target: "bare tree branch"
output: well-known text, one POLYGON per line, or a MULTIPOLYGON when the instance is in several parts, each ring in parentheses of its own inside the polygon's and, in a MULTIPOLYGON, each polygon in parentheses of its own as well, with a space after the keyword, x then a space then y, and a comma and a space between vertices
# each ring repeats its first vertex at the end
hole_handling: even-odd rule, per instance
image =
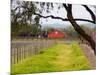
POLYGON ((77 23, 74 19, 72 12, 72 4, 68 4, 68 6, 65 4, 62 5, 65 7, 65 8, 67 12, 67 16, 70 22, 74 28, 76 32, 77 31, 86 41, 88 41, 91 46, 91 47, 93 50, 96 56, 95 43, 95 42, 92 37, 87 34, 77 23))
POLYGON ((90 13, 91 17, 94 22, 95 23, 96 23, 96 19, 95 15, 91 9, 86 5, 81 5, 84 6, 86 10, 90 13))
MULTIPOLYGON (((52 15, 46 16, 41 15, 41 14, 33 12, 35 13, 32 14, 37 15, 40 17, 46 18, 50 17, 54 19, 59 19, 63 21, 69 21, 69 19, 60 17, 56 17, 52 15)), ((78 21, 84 21, 92 23, 96 24, 95 23, 95 21, 93 21, 86 19, 76 18, 73 20, 78 21)), ((17 6, 14 10, 15 12, 18 8, 22 8, 20 7, 24 8, 26 7, 20 6, 18 7, 17 6)), ((68 6, 71 8, 73 7, 68 6)), ((67 10, 68 10, 68 9, 67 8, 67 10)), ((70 13, 71 13, 71 12, 70 11, 70 13)))
POLYGON ((68 19, 59 17, 56 17, 52 15, 46 16, 40 15, 42 14, 34 13, 34 15, 38 15, 40 17, 45 18, 49 18, 50 17, 54 19, 60 19, 64 21, 66 21, 67 20, 68 22, 68 19))
MULTIPOLYGON (((70 20, 66 18, 56 17, 52 15, 46 16, 44 16, 38 13, 34 13, 34 15, 38 15, 39 17, 46 18, 50 17, 54 19, 59 19, 63 21, 68 21, 70 20)), ((85 19, 76 18, 73 20, 78 21, 84 21, 94 23, 93 21, 85 19)))

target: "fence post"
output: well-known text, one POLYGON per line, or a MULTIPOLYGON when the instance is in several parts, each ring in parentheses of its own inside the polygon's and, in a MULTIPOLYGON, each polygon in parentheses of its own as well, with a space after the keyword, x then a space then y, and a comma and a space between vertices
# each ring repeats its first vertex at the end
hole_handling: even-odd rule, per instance
POLYGON ((23 46, 23 51, 24 55, 23 53, 24 59, 26 58, 25 53, 26 55, 26 51, 24 47, 23 46))
POLYGON ((15 48, 11 48, 11 63, 15 63, 13 64, 17 63, 22 60, 29 56, 35 55, 36 54, 40 52, 40 50, 42 50, 52 46, 57 43, 56 40, 52 40, 45 39, 41 40, 34 40, 32 44, 30 45, 31 44, 20 46, 16 45, 15 48), (16 48, 16 46, 17 46, 17 47, 16 48), (19 49, 19 47, 20 47, 20 48, 19 49))
POLYGON ((19 56, 18 52, 18 48, 16 49, 17 51, 17 59, 16 63, 18 63, 18 54, 19 56))

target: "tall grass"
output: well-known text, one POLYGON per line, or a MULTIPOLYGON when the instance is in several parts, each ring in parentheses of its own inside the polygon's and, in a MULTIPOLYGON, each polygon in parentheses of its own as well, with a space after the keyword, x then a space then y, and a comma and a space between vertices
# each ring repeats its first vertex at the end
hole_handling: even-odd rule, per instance
POLYGON ((11 69, 11 73, 16 74, 21 74, 25 73, 23 74, 32 73, 37 73, 48 72, 52 72, 67 71, 82 70, 88 70, 92 68, 90 67, 87 59, 82 52, 81 48, 79 46, 76 42, 74 42, 70 45, 62 44, 58 44, 41 52, 40 53, 40 54, 33 56, 24 60, 17 64, 12 65, 11 69))

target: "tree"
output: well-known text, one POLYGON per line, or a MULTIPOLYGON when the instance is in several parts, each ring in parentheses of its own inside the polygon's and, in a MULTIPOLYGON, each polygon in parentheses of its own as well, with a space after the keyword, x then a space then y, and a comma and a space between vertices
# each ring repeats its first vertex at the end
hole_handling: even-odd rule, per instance
MULTIPOLYGON (((89 22, 95 24, 96 24, 96 18, 94 14, 90 8, 86 5, 82 5, 87 11, 90 15, 92 19, 92 20, 78 18, 74 18, 73 15, 74 11, 73 13, 72 10, 73 5, 71 4, 67 4, 63 3, 61 4, 55 3, 58 7, 58 11, 60 8, 64 8, 66 11, 66 15, 65 13, 66 17, 67 18, 57 17, 59 16, 50 15, 46 16, 42 15, 43 11, 47 11, 45 12, 49 13, 53 10, 54 6, 54 4, 53 3, 45 2, 30 2, 26 1, 28 2, 24 2, 24 4, 25 5, 21 5, 17 7, 14 9, 19 8, 23 8, 23 10, 26 10, 26 13, 23 13, 26 14, 27 12, 28 15, 27 16, 32 17, 32 15, 36 15, 40 17, 40 18, 43 17, 41 18, 46 18, 51 17, 53 19, 59 19, 63 21, 69 21, 72 25, 77 33, 78 33, 87 41, 88 41, 91 46, 91 47, 96 55, 95 44, 95 42, 92 37, 87 34, 80 26, 76 21, 84 21, 89 22), (37 7, 40 6, 39 8, 37 7), (35 8, 37 9, 34 9, 35 8)), ((26 22, 26 19, 25 20, 24 22, 26 22)), ((24 17, 26 18, 28 17, 24 17)), ((23 1, 22 3, 23 4, 23 1)))
POLYGON ((25 35, 29 36, 30 35, 34 35, 35 36, 39 34, 41 29, 41 25, 39 24, 39 20, 40 20, 39 16, 37 16, 33 19, 32 17, 34 12, 35 12, 36 8, 32 2, 24 1, 19 1, 15 0, 16 2, 15 1, 16 5, 14 7, 13 4, 14 0, 12 0, 11 3, 11 26, 12 36, 25 35))
POLYGON ((63 7, 64 7, 67 13, 66 12, 67 18, 58 17, 52 16, 54 15, 44 16, 40 14, 36 13, 34 13, 34 14, 44 18, 46 18, 50 17, 54 19, 60 19, 64 21, 70 21, 70 22, 74 28, 76 32, 77 31, 86 41, 88 41, 91 46, 91 47, 93 50, 96 55, 95 45, 95 42, 92 37, 87 34, 79 25, 79 23, 78 25, 76 21, 85 21, 90 22, 94 24, 96 23, 96 19, 94 14, 91 9, 87 8, 89 7, 85 5, 81 5, 85 7, 88 12, 89 12, 91 16, 93 21, 84 19, 74 19, 72 12, 72 4, 67 4, 63 3, 63 7))
POLYGON ((65 28, 64 27, 63 32, 66 34, 67 40, 68 38, 72 40, 73 38, 73 40, 78 39, 80 38, 78 38, 79 34, 74 30, 73 26, 67 26, 67 28, 65 28))
MULTIPOLYGON (((72 4, 68 4, 68 6, 65 4, 62 5, 65 7, 65 8, 67 12, 67 16, 69 20, 73 26, 76 31, 86 40, 90 43, 91 46, 94 51, 95 55, 96 53, 95 46, 95 42, 92 37, 87 34, 77 23, 74 19, 73 15, 72 14, 72 4)), ((95 23, 95 19, 93 18, 92 18, 94 23, 95 23)))

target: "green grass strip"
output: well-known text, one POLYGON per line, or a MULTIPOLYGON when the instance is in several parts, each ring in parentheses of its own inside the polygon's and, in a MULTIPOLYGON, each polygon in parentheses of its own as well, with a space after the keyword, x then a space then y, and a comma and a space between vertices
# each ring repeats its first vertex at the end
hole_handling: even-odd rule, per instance
POLYGON ((58 44, 52 47, 47 49, 48 50, 45 50, 39 54, 26 59, 22 61, 17 64, 12 65, 11 69, 11 73, 14 74, 23 74, 32 73, 36 73, 51 72, 56 72, 67 71, 82 70, 88 70, 92 68, 90 67, 87 59, 84 55, 81 49, 77 43, 75 42, 73 42, 73 43, 69 45, 63 44, 58 44))

